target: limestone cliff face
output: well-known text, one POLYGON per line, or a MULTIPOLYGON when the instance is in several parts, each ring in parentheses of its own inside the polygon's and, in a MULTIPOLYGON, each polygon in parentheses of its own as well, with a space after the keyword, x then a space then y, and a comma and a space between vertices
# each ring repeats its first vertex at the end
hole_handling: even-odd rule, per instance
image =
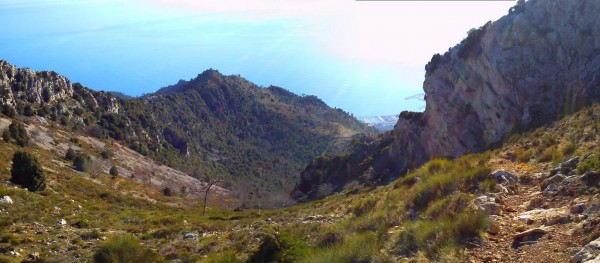
POLYGON ((71 83, 68 79, 53 72, 46 71, 44 72, 36 72, 32 70, 24 68, 18 68, 9 64, 5 61, 0 60, 0 91, 2 95, 0 99, 1 104, 7 104, 15 107, 17 101, 25 101, 29 103, 50 103, 69 98, 73 95, 73 89, 71 83))
POLYGON ((340 191, 346 183, 354 181, 365 184, 384 183, 389 181, 435 157, 454 157, 491 148, 507 137, 511 132, 548 123, 589 103, 600 99, 600 15, 600 1, 578 0, 532 0, 517 4, 508 14, 496 22, 490 22, 478 29, 472 30, 466 39, 442 55, 436 54, 426 66, 426 74, 423 88, 426 94, 426 110, 422 113, 402 112, 393 132, 382 135, 379 143, 356 142, 355 145, 378 145, 379 149, 366 151, 361 147, 351 147, 346 155, 333 158, 323 158, 313 161, 303 172, 298 186, 291 194, 298 200, 308 200, 321 197, 318 189, 325 188, 340 191), (356 156, 361 157, 367 153, 367 158, 356 160, 356 156))
POLYGON ((512 8, 510 14, 493 23, 489 23, 470 33, 469 37, 443 55, 436 55, 428 65, 424 87, 427 105, 424 113, 416 118, 411 119, 401 118, 393 131, 396 138, 392 157, 403 165, 418 164, 432 157, 444 156, 455 157, 470 152, 483 150, 502 140, 514 129, 541 125, 583 106, 587 102, 600 99, 600 1, 574 0, 532 0, 512 8))

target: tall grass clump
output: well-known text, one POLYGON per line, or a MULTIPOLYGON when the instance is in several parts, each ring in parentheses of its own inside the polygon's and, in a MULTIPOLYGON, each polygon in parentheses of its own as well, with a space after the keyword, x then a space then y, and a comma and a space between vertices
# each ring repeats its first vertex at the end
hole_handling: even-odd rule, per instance
POLYGON ((343 242, 338 245, 319 249, 306 258, 299 262, 314 263, 319 263, 323 262, 336 263, 359 262, 381 262, 384 256, 380 255, 377 245, 378 241, 376 235, 374 233, 366 232, 368 233, 352 234, 344 238, 343 242))
POLYGON ((164 262, 164 260, 157 254, 151 250, 146 248, 136 239, 130 236, 126 235, 124 236, 118 236, 104 243, 96 252, 93 258, 95 263, 115 263, 119 262, 140 263, 145 263, 164 262))

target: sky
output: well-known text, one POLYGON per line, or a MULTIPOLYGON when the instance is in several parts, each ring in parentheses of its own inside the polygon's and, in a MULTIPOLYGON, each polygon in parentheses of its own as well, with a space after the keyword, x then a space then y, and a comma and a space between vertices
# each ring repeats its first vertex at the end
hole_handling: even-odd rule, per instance
POLYGON ((424 67, 434 53, 443 53, 466 37, 468 31, 507 14, 514 1, 366 1, 344 0, 0 0, 0 22, 3 26, 0 36, 0 58, 20 67, 26 67, 36 70, 52 70, 95 90, 119 91, 134 96, 153 92, 162 87, 177 83, 180 79, 189 80, 210 67, 228 75, 239 75, 260 86, 277 85, 298 94, 316 95, 332 107, 340 108, 357 116, 397 114, 404 110, 423 111, 424 101, 410 97, 423 93, 424 67))

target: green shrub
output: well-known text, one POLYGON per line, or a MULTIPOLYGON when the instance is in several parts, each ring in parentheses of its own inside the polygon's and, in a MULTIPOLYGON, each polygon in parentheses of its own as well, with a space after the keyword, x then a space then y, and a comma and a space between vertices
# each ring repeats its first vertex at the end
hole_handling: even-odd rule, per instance
POLYGON ((529 149, 523 152, 518 154, 517 156, 517 160, 520 162, 528 162, 531 158, 533 155, 533 149, 529 149))
POLYGON ((8 130, 8 129, 5 129, 2 134, 3 140, 8 143, 8 141, 9 143, 11 138, 10 133, 8 130))
POLYGON ((170 190, 172 189, 168 187, 164 187, 162 191, 163 191, 163 195, 166 196, 172 196, 173 194, 172 190, 170 190))
POLYGON ((482 211, 468 210, 460 214, 459 214, 455 220, 455 230, 457 237, 462 238, 478 237, 489 225, 489 219, 487 214, 482 211))
POLYGON ((372 196, 373 197, 368 197, 360 199, 359 200, 354 202, 351 207, 350 210, 356 217, 360 216, 372 211, 377 203, 377 198, 372 196))
POLYGON ((303 262, 323 262, 334 263, 357 262, 383 262, 378 252, 377 243, 377 237, 374 233, 368 232, 366 233, 348 235, 340 245, 328 247, 318 250, 302 261, 303 262))
POLYGON ((569 143, 562 151, 563 155, 568 156, 572 155, 576 150, 577 149, 577 145, 573 143, 569 143))
POLYGON ((13 158, 13 163, 11 171, 11 182, 26 188, 31 192, 44 190, 46 186, 45 181, 45 176, 43 170, 41 166, 37 160, 31 153, 18 151, 14 153, 13 158))
POLYGON ((108 159, 113 157, 114 155, 113 149, 108 146, 107 146, 102 150, 101 155, 101 157, 104 159, 108 159))
POLYGON ((120 262, 137 263, 141 263, 164 262, 164 260, 157 254, 151 250, 146 248, 136 239, 130 236, 118 236, 104 243, 96 252, 93 258, 95 263, 115 263, 120 262))
POLYGON ((91 170, 91 163, 92 161, 90 157, 84 154, 77 154, 73 160, 73 165, 75 169, 82 172, 86 172, 91 170))
POLYGON ((275 232, 273 233, 264 233, 261 239, 261 243, 257 250, 251 255, 247 262, 253 263, 254 262, 296 262, 307 253, 307 246, 302 242, 284 232, 279 233, 275 232))
POLYGON ((17 145, 23 147, 27 145, 29 141, 29 137, 27 131, 24 126, 24 125, 16 121, 14 121, 9 125, 9 129, 10 135, 16 141, 17 145))
MULTIPOLYGON (((235 253, 231 251, 225 251, 227 252, 222 252, 215 255, 211 255, 207 258, 204 259, 198 262, 207 263, 237 263, 241 261, 237 258, 235 253)), ((190 262, 196 262, 194 261, 189 261, 190 262)), ((187 261, 183 261, 183 262, 187 262, 187 261)))
POLYGON ((68 160, 73 161, 77 155, 77 153, 70 147, 69 147, 65 155, 65 159, 68 160))
POLYGON ((563 157, 562 152, 558 150, 558 146, 553 146, 544 150, 543 152, 540 156, 538 160, 540 162, 551 162, 556 163, 561 161, 563 157))
POLYGON ((586 159, 578 164, 577 169, 578 174, 582 174, 589 171, 596 171, 600 170, 600 152, 597 153, 592 155, 591 155, 586 159))
POLYGON ((116 179, 118 177, 119 173, 118 168, 114 165, 110 168, 109 173, 111 175, 111 179, 116 179))

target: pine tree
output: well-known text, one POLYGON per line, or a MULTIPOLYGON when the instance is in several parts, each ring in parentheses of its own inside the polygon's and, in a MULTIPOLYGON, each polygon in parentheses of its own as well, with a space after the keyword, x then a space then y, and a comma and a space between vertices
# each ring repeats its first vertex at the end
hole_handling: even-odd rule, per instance
POLYGON ((8 130, 9 129, 5 129, 2 134, 3 139, 5 142, 9 142, 11 138, 10 133, 8 130))
POLYGON ((110 174, 112 179, 116 179, 119 174, 118 168, 114 165, 110 168, 109 173, 110 174))
POLYGON ((45 181, 45 176, 43 170, 41 166, 35 157, 31 153, 19 151, 14 153, 13 158, 13 163, 11 171, 11 182, 26 188, 31 192, 44 190, 46 186, 45 181))

